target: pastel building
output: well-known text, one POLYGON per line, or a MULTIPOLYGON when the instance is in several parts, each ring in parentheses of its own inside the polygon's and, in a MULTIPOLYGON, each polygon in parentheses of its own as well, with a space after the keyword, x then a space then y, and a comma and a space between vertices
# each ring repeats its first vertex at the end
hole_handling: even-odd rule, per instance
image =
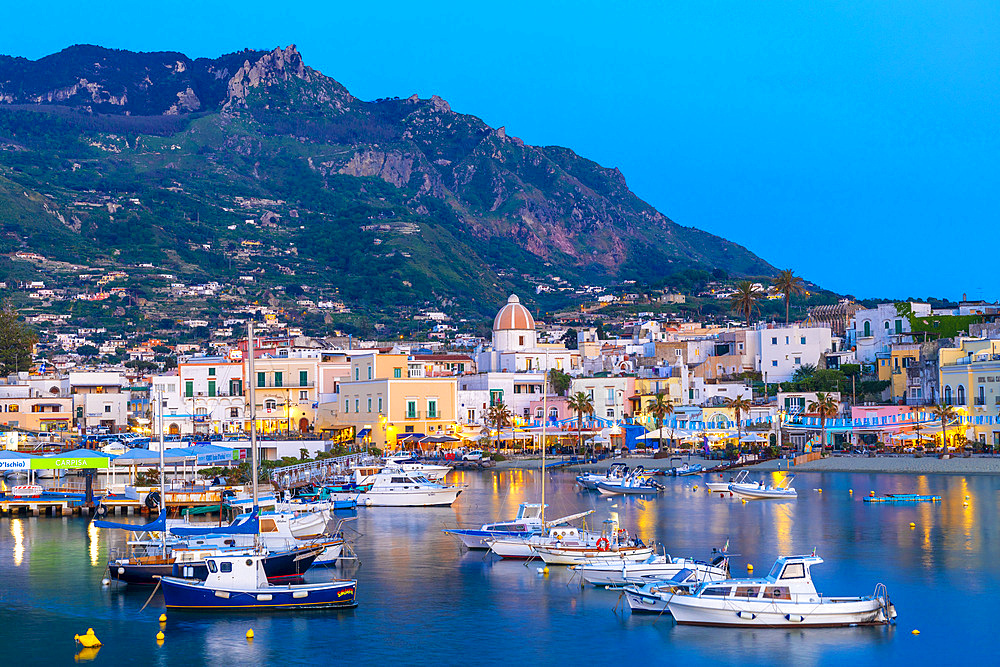
POLYGON ((766 383, 786 382, 791 380, 798 369, 807 365, 818 366, 822 356, 826 353, 837 349, 829 327, 804 327, 797 324, 788 326, 764 327, 757 330, 759 358, 758 368, 766 383))

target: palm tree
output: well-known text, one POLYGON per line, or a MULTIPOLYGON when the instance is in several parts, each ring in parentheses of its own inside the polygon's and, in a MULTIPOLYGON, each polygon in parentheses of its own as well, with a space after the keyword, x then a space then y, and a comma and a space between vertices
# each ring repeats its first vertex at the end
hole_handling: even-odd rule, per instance
POLYGON ((495 427, 498 432, 510 424, 512 415, 507 406, 501 400, 489 408, 486 415, 486 424, 488 428, 489 442, 489 448, 492 448, 492 427, 495 427))
MULTIPOLYGON (((586 392, 578 391, 567 400, 567 407, 572 411, 577 412, 578 426, 578 446, 582 448, 582 420, 584 415, 591 415, 594 411, 593 400, 586 392)), ((574 448, 574 458, 577 453, 576 448, 574 448)))
POLYGON ((754 311, 759 311, 759 302, 763 296, 763 294, 752 281, 747 280, 737 283, 734 291, 730 298, 731 306, 735 313, 744 316, 748 327, 750 326, 750 321, 754 311))
POLYGON ((790 300, 793 295, 803 294, 805 290, 803 279, 799 276, 795 276, 792 270, 788 269, 779 272, 778 276, 773 280, 773 285, 779 292, 783 294, 786 308, 786 325, 789 321, 789 314, 790 300))
POLYGON ((658 439, 658 445, 662 450, 662 428, 665 417, 673 414, 674 410, 674 406, 671 400, 667 397, 666 393, 661 391, 648 401, 647 406, 647 410, 655 419, 658 431, 660 431, 658 439))
POLYGON ((930 411, 933 416, 941 421, 942 437, 942 451, 947 451, 947 423, 956 419, 958 415, 954 407, 947 404, 944 403, 933 406, 930 411))
POLYGON ((726 407, 734 411, 734 415, 738 431, 738 456, 741 456, 742 418, 744 412, 749 413, 751 404, 748 399, 744 398, 742 394, 738 394, 735 398, 727 398, 725 403, 726 407))
POLYGON ((815 401, 811 401, 807 406, 807 410, 818 415, 820 419, 821 427, 821 451, 826 448, 826 440, 825 425, 827 418, 836 416, 839 410, 839 405, 836 399, 830 393, 817 392, 815 401))

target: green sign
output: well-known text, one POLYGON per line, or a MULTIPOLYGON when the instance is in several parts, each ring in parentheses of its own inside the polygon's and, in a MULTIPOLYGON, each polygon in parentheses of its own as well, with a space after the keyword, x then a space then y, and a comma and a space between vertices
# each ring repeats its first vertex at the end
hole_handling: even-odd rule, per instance
POLYGON ((105 469, 109 468, 110 459, 106 457, 54 457, 50 458, 30 459, 30 468, 35 470, 44 469, 88 469, 92 468, 99 469, 105 469))

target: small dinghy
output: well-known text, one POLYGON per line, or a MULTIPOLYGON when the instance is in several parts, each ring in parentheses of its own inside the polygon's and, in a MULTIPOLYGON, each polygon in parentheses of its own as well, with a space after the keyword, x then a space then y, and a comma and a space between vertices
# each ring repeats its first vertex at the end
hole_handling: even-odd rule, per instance
MULTIPOLYGON (((710 481, 704 484, 712 493, 729 493, 731 484, 743 484, 761 486, 761 484, 750 479, 748 470, 740 470, 735 478, 731 478, 727 481, 714 482, 710 481)), ((723 476, 720 472, 720 478, 723 476)))
POLYGON ((166 576, 160 580, 163 590, 165 607, 175 609, 214 610, 245 610, 282 611, 302 609, 345 608, 356 607, 357 580, 337 580, 330 582, 280 585, 270 584, 265 573, 262 555, 215 556, 206 559, 208 574, 205 581, 166 576))
POLYGON ((795 489, 790 486, 795 476, 790 474, 783 478, 778 484, 771 486, 766 486, 757 482, 739 483, 730 484, 729 490, 740 497, 750 499, 797 499, 797 493, 795 489))
POLYGON ((599 481, 596 485, 598 490, 604 495, 639 495, 660 493, 664 486, 648 478, 642 466, 638 466, 630 473, 619 481, 599 481))
POLYGON ((854 597, 826 597, 819 594, 811 578, 811 568, 823 562, 818 556, 779 557, 767 577, 756 579, 732 579, 723 581, 703 583, 690 595, 678 590, 669 594, 666 600, 667 608, 678 624, 732 627, 786 628, 795 626, 836 627, 889 624, 896 618, 896 611, 883 584, 876 585, 873 595, 854 597))
POLYGON ((613 463, 605 474, 589 473, 582 474, 576 477, 576 481, 583 489, 590 490, 598 490, 597 484, 600 482, 606 482, 611 483, 618 482, 628 475, 628 466, 623 463, 613 463))

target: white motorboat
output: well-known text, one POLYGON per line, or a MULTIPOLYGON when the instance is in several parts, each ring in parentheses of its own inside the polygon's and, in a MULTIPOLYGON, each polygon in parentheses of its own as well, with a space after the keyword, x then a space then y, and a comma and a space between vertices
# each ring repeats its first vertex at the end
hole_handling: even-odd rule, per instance
POLYGON ((620 480, 599 481, 595 484, 602 495, 643 495, 656 494, 663 490, 663 486, 650 479, 641 466, 639 466, 620 480))
POLYGON ((461 486, 438 484, 418 475, 401 470, 388 468, 373 476, 371 488, 359 497, 359 501, 368 506, 386 506, 407 507, 430 506, 447 506, 453 504, 463 489, 461 486))
POLYGON ((786 476, 775 485, 767 486, 756 482, 738 483, 730 484, 729 488, 731 492, 743 498, 752 499, 793 499, 797 498, 797 493, 795 489, 790 486, 795 476, 791 474, 786 476))
POLYGON ((545 533, 522 537, 502 537, 486 540, 491 552, 502 558, 509 559, 528 559, 536 556, 535 547, 553 544, 558 542, 564 545, 584 545, 588 543, 595 543, 601 534, 581 530, 568 522, 590 515, 594 510, 587 511, 564 517, 545 523, 545 533))
MULTIPOLYGON (((447 476, 453 469, 449 466, 437 465, 421 463, 410 455, 405 453, 398 455, 387 457, 386 462, 386 468, 393 469, 398 469, 411 474, 426 478, 430 481, 440 483, 444 481, 447 476)), ((360 484, 364 483, 359 481, 360 484)))
POLYGON ((613 463, 605 473, 588 473, 582 474, 576 477, 576 482, 583 488, 587 490, 597 490, 597 484, 602 481, 612 483, 622 480, 628 474, 628 466, 623 463, 613 463))
POLYGON ((710 563, 689 558, 675 557, 653 554, 643 561, 620 564, 598 562, 575 565, 571 568, 582 576, 584 581, 595 586, 617 586, 630 583, 637 584, 673 579, 683 570, 691 570, 695 582, 724 580, 729 577, 728 560, 725 554, 718 556, 710 563))
POLYGON ((811 567, 823 562, 821 558, 811 555, 779 557, 768 575, 759 579, 734 579, 700 584, 693 594, 686 595, 679 591, 670 594, 665 603, 678 624, 737 627, 793 627, 797 626, 832 627, 887 624, 895 619, 896 613, 883 584, 878 584, 873 595, 858 597, 824 597, 817 592, 811 577, 811 567))
POLYGON ((653 547, 647 546, 637 537, 631 537, 626 530, 620 529, 617 514, 613 512, 611 518, 604 521, 604 529, 596 540, 584 540, 582 544, 577 541, 569 544, 560 539, 553 543, 534 546, 535 551, 547 565, 573 565, 589 563, 614 564, 621 566, 626 563, 643 561, 653 555, 653 547))
MULTIPOLYGON (((714 482, 710 481, 704 483, 708 490, 714 493, 729 493, 731 484, 752 485, 759 487, 763 487, 762 483, 751 480, 748 471, 744 469, 739 471, 735 478, 731 478, 727 481, 714 482)), ((720 472, 720 478, 723 476, 720 472)))
MULTIPOLYGON (((656 580, 643 583, 634 583, 624 587, 623 594, 632 613, 654 613, 659 614, 668 613, 667 601, 674 595, 679 593, 691 595, 700 583, 697 572, 688 568, 683 568, 674 574, 673 578, 656 580)), ((708 579, 704 581, 718 581, 715 579, 708 579)))
POLYGON ((537 503, 521 503, 516 518, 509 521, 488 524, 484 524, 478 529, 442 529, 444 533, 455 535, 468 549, 489 549, 488 540, 502 538, 524 538, 541 532, 544 528, 541 518, 543 506, 537 503))

